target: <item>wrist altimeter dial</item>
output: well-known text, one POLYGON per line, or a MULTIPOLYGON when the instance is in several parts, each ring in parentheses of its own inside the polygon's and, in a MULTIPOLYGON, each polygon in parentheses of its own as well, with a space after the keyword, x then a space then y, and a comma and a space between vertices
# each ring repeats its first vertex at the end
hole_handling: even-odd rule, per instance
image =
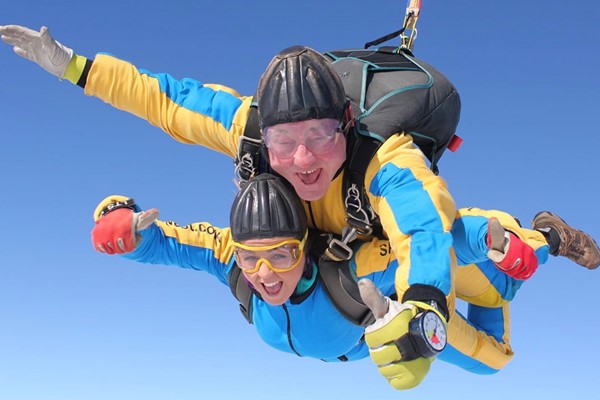
POLYGON ((422 357, 429 358, 437 355, 445 348, 447 341, 447 333, 445 324, 441 317, 436 312, 427 310, 418 315, 409 322, 409 332, 418 351, 422 357))

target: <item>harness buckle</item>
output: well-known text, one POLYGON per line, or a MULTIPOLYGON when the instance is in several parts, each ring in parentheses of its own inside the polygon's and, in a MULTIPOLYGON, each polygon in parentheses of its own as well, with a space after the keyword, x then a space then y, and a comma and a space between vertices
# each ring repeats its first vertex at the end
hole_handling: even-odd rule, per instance
POLYGON ((360 235, 370 235, 373 230, 371 220, 375 217, 374 213, 370 207, 363 207, 363 203, 361 197, 361 193, 356 184, 353 184, 348 188, 345 200, 345 205, 347 212, 346 222, 360 235))
POLYGON ((332 238, 330 239, 328 247, 325 251, 325 255, 329 258, 334 261, 346 261, 351 259, 353 255, 353 251, 348 244, 349 243, 356 239, 358 233, 356 227, 344 227, 342 231, 342 239, 332 238))
POLYGON ((249 179, 256 175, 258 168, 258 156, 262 143, 262 139, 256 139, 245 136, 241 136, 239 140, 238 155, 234 161, 235 167, 235 175, 238 183, 249 179))
POLYGON ((372 234, 373 230, 372 225, 368 222, 362 221, 357 219, 350 215, 347 215, 346 221, 350 227, 355 230, 356 234, 355 237, 359 235, 368 236, 372 234))

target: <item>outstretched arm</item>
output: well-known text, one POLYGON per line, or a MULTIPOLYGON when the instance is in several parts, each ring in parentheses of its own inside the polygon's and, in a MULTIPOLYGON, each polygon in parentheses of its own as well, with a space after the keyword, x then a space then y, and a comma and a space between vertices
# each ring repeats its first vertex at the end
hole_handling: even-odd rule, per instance
POLYGON ((172 222, 156 221, 158 210, 154 209, 142 211, 133 200, 124 196, 113 195, 106 198, 98 205, 94 213, 95 224, 91 234, 93 246, 97 251, 108 254, 120 254, 127 258, 143 263, 170 265, 209 272, 227 285, 227 277, 233 265, 233 247, 229 228, 222 229, 206 223, 196 223, 182 227, 172 222))
POLYGON ((448 316, 454 312, 454 294, 452 284, 452 270, 455 266, 455 259, 453 254, 451 230, 456 211, 455 205, 443 179, 433 173, 429 168, 422 153, 412 143, 410 136, 395 135, 382 144, 375 157, 371 161, 367 170, 365 187, 372 207, 379 216, 384 231, 389 238, 391 248, 398 261, 398 267, 396 275, 396 288, 399 299, 403 302, 410 300, 419 301, 436 301, 444 315, 448 316))
POLYGON ((155 74, 107 54, 99 54, 92 60, 75 53, 52 37, 46 27, 42 27, 39 32, 22 26, 14 25, 0 26, 0 32, 3 41, 13 46, 15 53, 36 63, 53 75, 82 87, 86 95, 96 97, 118 109, 131 113, 158 127, 175 139, 183 143, 201 145, 233 157, 237 154, 237 146, 248 118, 252 97, 241 96, 234 90, 223 85, 207 84, 188 78, 178 80, 166 73, 155 74))

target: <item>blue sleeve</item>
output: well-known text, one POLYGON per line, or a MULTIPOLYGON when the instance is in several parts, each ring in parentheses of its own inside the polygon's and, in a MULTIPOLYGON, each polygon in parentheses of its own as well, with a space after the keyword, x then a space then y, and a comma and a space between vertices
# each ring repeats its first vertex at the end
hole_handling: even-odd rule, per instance
POLYGON ((142 263, 170 265, 207 272, 215 277, 228 286, 227 278, 234 264, 232 252, 227 229, 220 230, 208 224, 197 224, 180 227, 175 224, 158 222, 141 232, 142 241, 134 251, 123 257, 142 263))
POLYGON ((457 259, 457 264, 461 266, 488 261, 487 251, 488 251, 486 240, 487 236, 488 217, 472 215, 470 216, 460 216, 453 222, 452 231, 453 244, 457 259))

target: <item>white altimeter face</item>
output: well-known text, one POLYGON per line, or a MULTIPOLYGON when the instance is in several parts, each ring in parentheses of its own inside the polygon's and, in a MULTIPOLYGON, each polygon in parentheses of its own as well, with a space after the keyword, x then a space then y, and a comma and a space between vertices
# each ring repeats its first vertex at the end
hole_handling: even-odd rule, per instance
POLYGON ((423 326, 425 337, 427 341, 432 348, 437 351, 441 351, 445 347, 447 340, 446 329, 443 322, 437 314, 433 312, 427 312, 423 317, 423 326))

